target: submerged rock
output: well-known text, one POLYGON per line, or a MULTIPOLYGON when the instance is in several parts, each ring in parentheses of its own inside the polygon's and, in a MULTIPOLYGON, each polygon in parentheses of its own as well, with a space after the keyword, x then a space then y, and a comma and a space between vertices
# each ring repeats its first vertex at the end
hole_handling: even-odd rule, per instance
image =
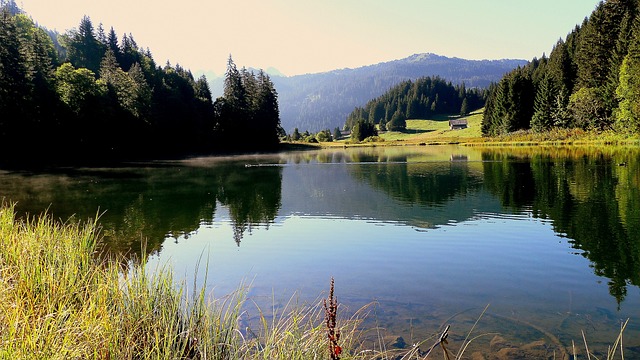
POLYGON ((391 345, 395 348, 402 349, 404 349, 408 346, 403 338, 404 337, 398 337, 394 343, 391 345))

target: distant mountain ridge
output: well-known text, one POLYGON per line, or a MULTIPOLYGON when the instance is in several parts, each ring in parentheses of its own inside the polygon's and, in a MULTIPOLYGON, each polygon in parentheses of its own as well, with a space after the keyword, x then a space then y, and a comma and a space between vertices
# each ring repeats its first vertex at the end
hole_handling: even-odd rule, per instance
MULTIPOLYGON (((465 83, 466 87, 475 87, 484 88, 497 81, 505 74, 520 66, 526 65, 529 61, 516 59, 488 60, 470 60, 448 57, 430 53, 413 54, 406 58, 352 69, 348 68, 321 73, 298 75, 289 77, 272 75, 272 80, 279 95, 280 114, 282 127, 290 134, 295 127, 301 131, 308 130, 312 132, 344 126, 347 115, 357 106, 363 106, 370 100, 381 95, 395 85, 405 80, 412 80, 427 76, 438 76, 455 84, 465 83)), ((213 97, 221 95, 223 78, 210 79, 213 97)))

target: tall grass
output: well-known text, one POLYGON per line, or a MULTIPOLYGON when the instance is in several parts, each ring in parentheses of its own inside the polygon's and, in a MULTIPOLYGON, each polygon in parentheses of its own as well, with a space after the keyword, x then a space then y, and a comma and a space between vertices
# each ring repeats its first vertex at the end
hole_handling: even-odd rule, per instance
MULTIPOLYGON (((132 264, 124 272, 119 259, 99 257, 100 234, 97 220, 86 224, 57 222, 45 215, 23 220, 15 219, 14 204, 3 204, 0 208, 0 359, 288 359, 321 359, 327 356, 326 334, 323 325, 321 305, 301 307, 291 304, 279 312, 275 311, 267 315, 258 308, 259 317, 251 320, 243 309, 247 305, 244 287, 224 298, 211 300, 204 291, 206 286, 187 294, 185 285, 175 283, 170 268, 147 269, 144 263, 132 264)), ((345 348, 344 359, 363 359, 372 357, 378 352, 358 352, 361 314, 338 322, 342 332, 341 344, 345 348)))
MULTIPOLYGON (((123 269, 121 260, 100 255, 100 235, 98 219, 87 223, 60 223, 45 215, 26 219, 16 219, 13 204, 1 204, 0 209, 0 359, 329 359, 426 359, 429 355, 419 351, 419 345, 426 345, 427 339, 410 349, 388 350, 380 334, 373 342, 367 331, 362 330, 362 322, 368 315, 369 307, 363 307, 350 318, 339 317, 341 307, 333 296, 333 281, 328 299, 313 306, 299 306, 293 299, 281 309, 273 308, 268 313, 255 306, 257 316, 251 317, 246 309, 252 307, 246 296, 246 288, 242 286, 227 297, 212 299, 205 292, 206 286, 193 286, 193 291, 188 293, 183 283, 175 283, 171 268, 147 269, 144 259, 123 269), (373 344, 366 348, 365 343, 373 344)), ((455 358, 459 359, 473 340, 486 335, 482 334, 471 338, 467 336, 455 358)), ((618 339, 609 351, 610 358, 618 350, 622 353, 622 328, 618 339)), ((443 332, 437 344, 449 355, 447 338, 443 332)), ((371 329, 374 339, 376 329, 371 329)))

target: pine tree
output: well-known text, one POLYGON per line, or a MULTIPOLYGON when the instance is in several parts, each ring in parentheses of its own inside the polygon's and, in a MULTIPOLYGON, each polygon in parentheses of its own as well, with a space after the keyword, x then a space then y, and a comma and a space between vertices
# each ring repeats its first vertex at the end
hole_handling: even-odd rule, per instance
MULTIPOLYGON (((149 122, 151 115, 151 110, 153 93, 151 88, 145 78, 144 73, 141 67, 138 63, 135 63, 129 70, 127 74, 134 84, 133 95, 132 114, 136 117, 145 121, 149 122)), ((210 92, 209 94, 209 103, 211 103, 210 92)))
POLYGON ((28 79, 27 69, 25 66, 26 62, 24 58, 18 33, 14 19, 7 8, 1 8, 0 13, 0 113, 0 141, 4 147, 14 142, 14 138, 20 125, 20 120, 25 117, 25 112, 29 108, 27 95, 30 93, 30 85, 28 79))
POLYGON ((248 101, 245 87, 243 83, 241 74, 238 70, 230 54, 228 59, 224 85, 224 97, 226 101, 240 112, 246 111, 248 107, 248 101))
POLYGON ((96 39, 92 22, 88 16, 84 16, 81 21, 77 30, 73 30, 68 34, 67 55, 72 64, 77 68, 87 68, 96 74, 99 70, 100 64, 106 50, 106 46, 96 39))
POLYGON ((118 43, 118 38, 115 31, 113 27, 111 27, 107 37, 107 45, 106 43, 107 48, 113 52, 119 64, 122 60, 122 55, 120 47, 118 43))
POLYGON ((628 53, 625 57, 620 68, 619 84, 616 90, 616 94, 619 100, 619 108, 615 110, 616 127, 623 132, 640 133, 640 32, 634 35, 633 41, 628 53))
POLYGON ((469 107, 468 102, 466 97, 464 97, 463 101, 460 108, 460 115, 463 116, 467 115, 469 112, 469 107))
POLYGON ((342 136, 342 132, 341 134, 340 128, 336 127, 333 132, 333 139, 336 140, 340 139, 342 136))
POLYGON ((387 130, 392 131, 400 131, 406 129, 406 118, 404 114, 398 109, 393 115, 391 119, 386 125, 387 130))
POLYGON ((553 80, 548 73, 541 81, 538 90, 537 89, 534 105, 534 113, 531 122, 531 129, 537 132, 547 131, 553 124, 552 113, 555 106, 558 93, 553 80))

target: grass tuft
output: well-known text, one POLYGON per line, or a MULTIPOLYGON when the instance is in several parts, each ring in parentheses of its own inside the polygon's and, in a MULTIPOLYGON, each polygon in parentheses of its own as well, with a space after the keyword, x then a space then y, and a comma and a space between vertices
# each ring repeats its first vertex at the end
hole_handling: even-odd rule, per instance
MULTIPOLYGON (((374 349, 364 346, 371 340, 361 326, 371 306, 363 307, 347 318, 343 316, 345 309, 337 304, 332 280, 328 298, 311 306, 299 306, 292 300, 279 311, 274 307, 268 315, 258 307, 258 316, 252 319, 247 312, 247 289, 243 285, 235 292, 223 298, 211 299, 205 292, 206 284, 188 294, 184 284, 175 283, 171 268, 147 269, 146 259, 129 263, 129 267, 123 270, 122 259, 101 256, 98 218, 85 224, 55 222, 46 214, 24 220, 15 218, 15 204, 0 205, 0 359, 288 359, 327 359, 327 339, 330 359, 427 359, 431 350, 425 354, 418 348, 429 340, 424 340, 408 350, 387 350, 381 334, 374 335, 374 349)), ((445 330, 437 342, 447 357, 461 358, 470 343, 488 333, 470 337, 479 322, 479 317, 454 356, 450 351, 445 330)), ((618 352, 623 357, 622 335, 626 326, 626 321, 621 327, 620 334, 607 353, 607 359, 613 359, 618 352)), ((594 356, 583 337, 588 358, 594 356)))

